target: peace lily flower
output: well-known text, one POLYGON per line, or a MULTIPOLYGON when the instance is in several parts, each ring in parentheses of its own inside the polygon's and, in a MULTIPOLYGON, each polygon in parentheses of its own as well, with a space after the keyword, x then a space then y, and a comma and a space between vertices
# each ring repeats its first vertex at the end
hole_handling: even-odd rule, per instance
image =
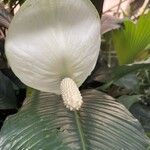
POLYGON ((55 93, 56 94, 62 94, 63 101, 67 108, 71 110, 79 110, 83 102, 79 89, 78 89, 85 80, 91 73, 95 66, 98 57, 100 46, 100 21, 98 13, 93 5, 90 0, 27 0, 22 6, 18 12, 15 16, 11 24, 7 35, 5 47, 6 51, 6 55, 8 59, 9 64, 15 74, 19 77, 22 82, 31 87, 42 91, 55 93))

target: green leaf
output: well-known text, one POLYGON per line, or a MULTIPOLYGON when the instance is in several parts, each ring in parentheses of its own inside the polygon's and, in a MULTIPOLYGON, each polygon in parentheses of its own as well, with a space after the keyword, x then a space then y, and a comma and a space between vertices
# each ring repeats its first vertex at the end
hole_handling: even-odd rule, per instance
MULTIPOLYGON (((106 89, 111 85, 118 80, 131 73, 138 71, 140 69, 150 69, 150 63, 145 63, 141 62, 141 63, 129 65, 124 65, 113 68, 111 68, 108 72, 108 74, 105 73, 105 75, 107 79, 106 85, 105 83, 102 87, 98 88, 99 89, 104 90, 106 89)), ((97 73, 94 78, 97 81, 101 78, 102 74, 98 75, 100 74, 97 73)), ((104 81, 106 80, 104 79, 103 79, 104 81)))
POLYGON ((113 37, 114 47, 116 51, 118 59, 121 65, 122 64, 133 63, 139 53, 143 52, 145 49, 150 43, 150 11, 148 14, 141 16, 136 24, 135 25, 132 21, 128 20, 124 22, 124 28, 117 30, 116 29, 113 33, 113 37))
POLYGON ((139 120, 142 125, 142 126, 144 129, 146 133, 150 133, 150 106, 145 104, 145 105, 140 102, 133 104, 130 108, 130 112, 139 120))
MULTIPOLYGON (((8 68, 7 62, 4 52, 4 45, 5 41, 2 37, 0 40, 0 69, 8 68)), ((1 25, 0 24, 0 26, 1 26, 1 25)))
POLYGON ((0 72, 0 108, 1 110, 8 109, 16 109, 17 107, 17 103, 14 89, 13 88, 11 81, 5 76, 0 72))
POLYGON ((150 133, 147 133, 147 135, 150 139, 150 133))
POLYGON ((139 64, 126 65, 120 66, 113 69, 111 79, 113 80, 117 80, 129 74, 130 73, 132 73, 139 70, 140 69, 150 69, 150 63, 137 63, 139 64))
POLYGON ((8 118, 5 122, 0 135, 0 149, 5 150, 21 150, 25 149, 40 150, 55 150, 53 149, 62 150, 117 150, 125 149, 128 150, 145 150, 150 143, 149 138, 145 134, 141 126, 137 120, 127 111, 124 106, 116 102, 109 96, 97 91, 93 90, 88 90, 82 92, 84 102, 83 106, 80 111, 76 112, 71 112, 65 108, 62 101, 61 96, 54 95, 49 93, 41 93, 36 91, 31 99, 27 99, 19 113, 15 115, 8 118))
POLYGON ((125 95, 121 96, 116 100, 121 103, 128 109, 136 102, 138 102, 140 99, 141 95, 134 95, 130 96, 128 95, 125 95))
POLYGON ((122 87, 135 92, 138 92, 140 87, 139 81, 136 75, 137 74, 129 74, 125 76, 116 81, 114 84, 120 87, 122 87))

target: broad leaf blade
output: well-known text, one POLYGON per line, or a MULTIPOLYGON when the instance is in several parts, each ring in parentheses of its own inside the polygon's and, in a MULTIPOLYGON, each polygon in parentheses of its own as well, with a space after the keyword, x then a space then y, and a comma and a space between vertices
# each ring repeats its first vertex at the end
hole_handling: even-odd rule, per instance
POLYGON ((150 69, 150 63, 149 63, 145 61, 137 63, 136 64, 124 65, 112 68, 109 68, 106 70, 99 68, 93 73, 92 78, 94 80, 100 82, 98 81, 103 81, 107 83, 97 89, 105 90, 106 89, 115 82, 120 79, 134 72, 137 72, 139 70, 146 69, 150 69))
POLYGON ((123 95, 121 96, 116 100, 121 103, 128 109, 130 109, 130 108, 133 104, 137 102, 141 99, 141 95, 130 95, 132 96, 127 95, 123 95))
POLYGON ((122 149, 135 150, 144 150, 148 147, 149 141, 145 135, 138 121, 121 105, 116 102, 110 97, 100 92, 92 90, 89 90, 82 93, 84 101, 84 104, 82 108, 79 112, 71 112, 66 109, 63 104, 60 96, 58 96, 46 93, 37 93, 33 96, 32 100, 28 99, 19 113, 15 115, 8 118, 5 123, 2 129, 0 137, 0 149, 10 150, 29 149, 35 150, 39 149, 50 150, 48 149, 71 150, 105 150, 103 149, 112 150, 118 150, 122 149))
POLYGON ((141 123, 146 133, 150 133, 150 107, 148 105, 144 105, 140 102, 138 102, 134 104, 130 107, 130 112, 132 112, 132 113, 141 123))
POLYGON ((116 81, 117 82, 113 83, 119 87, 121 87, 127 89, 131 91, 138 92, 140 88, 140 85, 139 80, 136 74, 129 74, 125 76, 116 81))
POLYGON ((124 30, 123 28, 119 30, 114 31, 113 36, 113 40, 115 49, 117 53, 117 54, 120 64, 125 64, 134 62, 135 59, 139 53, 144 52, 145 48, 150 44, 150 13, 147 14, 142 16, 141 16, 137 23, 135 24, 129 20, 124 22, 124 30))
POLYGON ((119 66, 119 67, 113 69, 111 73, 112 73, 112 77, 110 78, 113 80, 117 80, 129 74, 130 73, 136 72, 137 71, 141 69, 150 69, 150 63, 146 63, 142 62, 140 63, 128 65, 119 66))

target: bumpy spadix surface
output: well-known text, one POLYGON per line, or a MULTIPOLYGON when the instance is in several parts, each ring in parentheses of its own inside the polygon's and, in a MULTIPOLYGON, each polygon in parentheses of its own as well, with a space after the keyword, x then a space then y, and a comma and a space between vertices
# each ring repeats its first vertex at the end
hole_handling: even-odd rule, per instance
POLYGON ((97 60, 99 52, 100 46, 100 20, 97 12, 95 8, 89 0, 27 0, 23 5, 19 11, 15 16, 10 26, 7 37, 5 46, 6 50, 6 54, 9 63, 12 69, 17 76, 27 85, 42 91, 55 93, 60 94, 60 84, 62 80, 66 77, 73 79, 77 85, 79 87, 93 70, 97 60))
POLYGON ((73 110, 79 110, 81 108, 82 104, 83 103, 81 94, 77 86, 76 87, 76 83, 73 80, 69 78, 64 78, 66 79, 63 79, 60 86, 61 92, 62 97, 64 102, 64 105, 72 111, 73 110))

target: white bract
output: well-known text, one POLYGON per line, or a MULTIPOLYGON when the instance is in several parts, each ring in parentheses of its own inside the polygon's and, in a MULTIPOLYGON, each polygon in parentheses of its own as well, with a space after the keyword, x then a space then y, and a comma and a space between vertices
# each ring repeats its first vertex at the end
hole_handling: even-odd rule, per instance
POLYGON ((78 88, 91 73, 94 68, 99 54, 100 44, 100 21, 98 13, 95 8, 92 4, 90 0, 27 0, 23 5, 15 16, 11 24, 7 35, 5 47, 6 51, 6 55, 8 59, 9 64, 14 72, 20 79, 22 82, 31 87, 42 91, 55 93, 57 94, 61 94, 60 86, 61 82, 64 78, 69 78, 74 81, 77 85, 78 88))

